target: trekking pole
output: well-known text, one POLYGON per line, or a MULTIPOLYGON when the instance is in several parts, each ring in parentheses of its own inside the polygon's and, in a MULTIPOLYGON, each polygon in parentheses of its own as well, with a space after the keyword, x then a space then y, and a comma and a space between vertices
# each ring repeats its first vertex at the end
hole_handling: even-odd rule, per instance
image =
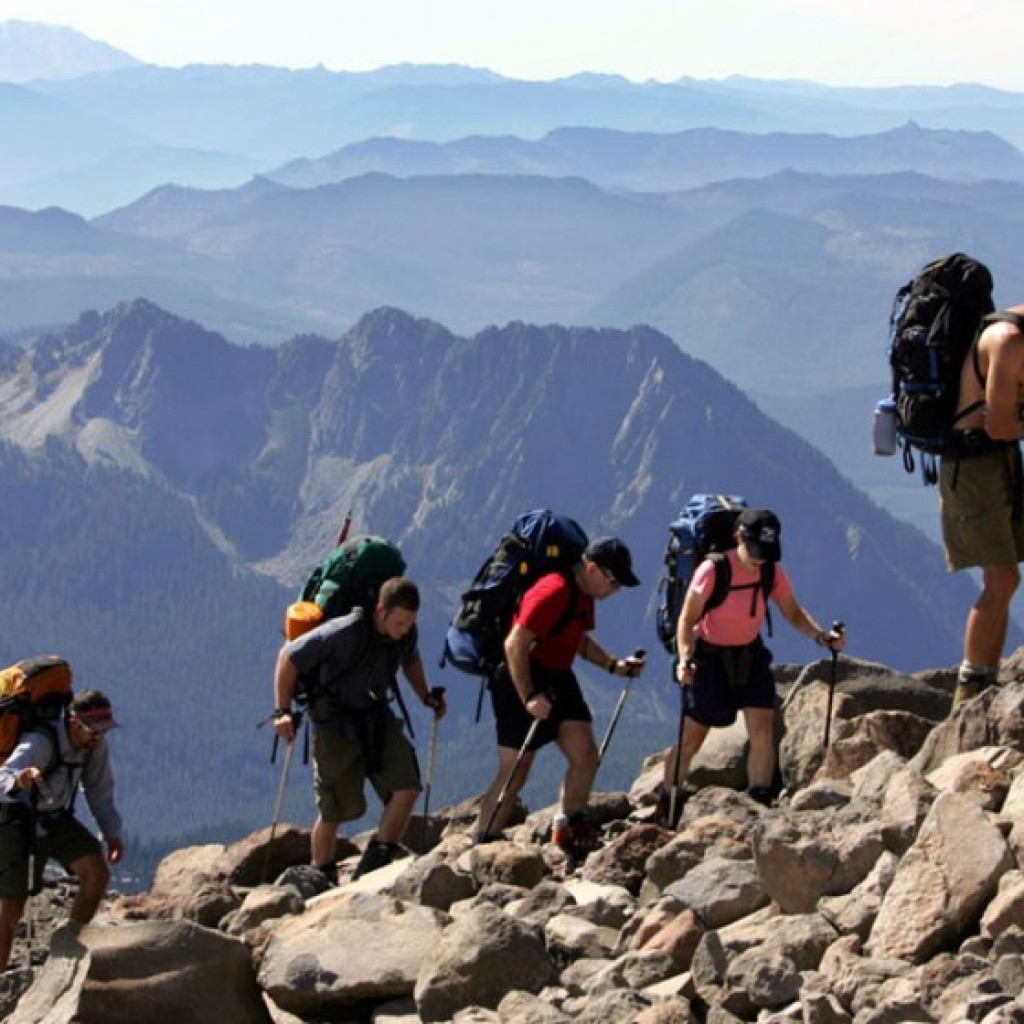
POLYGON ((503 804, 512 782, 516 776, 541 723, 541 719, 534 718, 513 765, 501 788, 483 833, 485 836, 490 833, 498 813, 503 804))
POLYGON ((669 828, 675 828, 676 812, 680 787, 679 776, 685 719, 685 701, 684 684, 680 683, 679 687, 680 693, 680 708, 675 761, 672 771, 672 784, 670 790, 669 813, 669 828))
MULTIPOLYGON (((636 676, 635 671, 629 671, 626 680, 604 737, 601 743, 598 754, 598 768, 602 762, 609 744, 620 717, 631 686, 636 676)), ((633 653, 632 657, 639 659, 645 659, 647 651, 642 648, 637 648, 633 653)))
MULTIPOLYGON (((427 772, 424 790, 424 799, 422 815, 421 844, 421 852, 427 852, 427 830, 430 798, 433 781, 439 722, 435 707, 428 753, 427 772)), ((431 689, 429 696, 440 699, 445 692, 445 687, 438 686, 431 689)))
POLYGON ((352 521, 352 510, 349 508, 335 544, 335 547, 339 546, 344 543, 348 536, 352 521))
MULTIPOLYGON (((823 754, 827 751, 829 744, 834 694, 837 683, 837 670, 838 652, 831 648, 831 667, 824 738, 822 750, 823 754)), ((845 626, 842 621, 834 620, 830 632, 841 634, 845 631, 845 626)))
POLYGON ((31 969, 34 938, 33 891, 35 880, 35 871, 37 855, 37 840, 36 836, 38 793, 37 786, 33 783, 29 796, 27 865, 28 880, 25 919, 26 925, 26 967, 31 969))
MULTIPOLYGON (((282 808, 292 759, 298 738, 298 731, 301 726, 302 711, 295 711, 292 716, 295 732, 292 741, 288 743, 282 770, 281 778, 273 812, 270 835, 266 846, 260 878, 261 885, 266 882, 272 845, 274 839, 282 808)), ((274 749, 276 752, 278 737, 275 732, 274 749)))

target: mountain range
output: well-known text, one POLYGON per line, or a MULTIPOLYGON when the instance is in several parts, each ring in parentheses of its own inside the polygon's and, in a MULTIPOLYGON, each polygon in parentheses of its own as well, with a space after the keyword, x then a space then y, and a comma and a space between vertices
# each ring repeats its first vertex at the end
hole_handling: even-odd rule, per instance
POLYGON ((997 282, 996 303, 1013 304, 1024 291, 1024 275, 1017 257, 1024 239, 1024 185, 1009 181, 949 182, 919 174, 827 175, 786 171, 761 179, 738 179, 670 193, 621 193, 575 178, 510 175, 446 175, 404 178, 372 173, 313 188, 293 188, 261 178, 239 189, 204 191, 167 186, 116 212, 88 221, 65 212, 0 209, 0 298, 7 330, 72 321, 82 309, 102 309, 140 295, 240 341, 274 344, 298 332, 337 335, 373 306, 392 305, 469 333, 507 322, 654 326, 737 383, 775 417, 815 443, 863 490, 935 536, 934 498, 891 462, 872 458, 868 445, 870 410, 889 388, 885 351, 889 313, 895 290, 923 264, 942 252, 965 249, 989 264, 997 282))
MULTIPOLYGON (((257 173, 275 174, 287 162, 287 173, 321 178, 341 148, 377 140, 372 164, 388 163, 396 147, 384 140, 442 144, 442 153, 418 152, 417 159, 463 162, 501 158, 557 169, 572 155, 557 155, 565 129, 608 129, 637 137, 631 145, 652 148, 650 135, 669 136, 648 168, 623 171, 605 151, 620 141, 582 133, 573 144, 584 142, 596 182, 605 183, 605 172, 638 188, 682 187, 708 178, 707 158, 742 174, 765 173, 787 148, 802 169, 847 159, 849 171, 913 169, 954 177, 1019 175, 1019 159, 1005 145, 1024 146, 1024 95, 976 86, 869 89, 828 87, 806 82, 775 82, 741 78, 634 83, 616 76, 581 74, 548 82, 513 80, 483 69, 451 65, 399 65, 366 72, 200 65, 172 69, 147 65, 64 29, 18 22, 0 22, 0 133, 5 141, 5 159, 0 171, 0 202, 34 209, 57 205, 91 216, 127 204, 151 188, 171 182, 192 187, 238 187, 257 173), (706 152, 675 170, 664 158, 697 139, 706 152), (910 122, 940 132, 937 137, 889 134, 910 122), (711 127, 727 134, 675 140, 674 136, 711 127), (879 137, 866 143, 829 141, 822 135, 879 137), (728 137, 731 132, 763 137, 746 143, 728 137)), ((366 152, 349 152, 346 161, 367 160, 366 152)))

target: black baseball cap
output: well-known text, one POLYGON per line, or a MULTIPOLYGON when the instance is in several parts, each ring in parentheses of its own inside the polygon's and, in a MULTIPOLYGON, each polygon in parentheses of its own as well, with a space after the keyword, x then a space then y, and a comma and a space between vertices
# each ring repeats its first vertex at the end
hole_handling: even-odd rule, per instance
POLYGON ((633 571, 630 551, 624 542, 614 537, 603 537, 592 542, 585 551, 585 557, 607 571, 619 585, 626 587, 637 587, 640 582, 633 571))
POLYGON ((751 556, 756 559, 768 562, 777 562, 781 560, 781 525, 777 516, 768 509, 746 509, 741 513, 737 522, 739 531, 751 556))

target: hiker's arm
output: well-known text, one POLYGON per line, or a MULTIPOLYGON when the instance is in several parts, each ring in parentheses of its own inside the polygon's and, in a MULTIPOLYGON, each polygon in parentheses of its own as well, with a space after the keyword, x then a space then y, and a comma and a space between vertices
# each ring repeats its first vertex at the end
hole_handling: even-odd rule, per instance
POLYGON ((676 674, 678 682, 686 684, 693 682, 694 673, 693 662, 695 652, 696 636, 694 630, 703 613, 707 598, 692 587, 687 592, 677 625, 676 636, 676 647, 677 659, 676 674))
POLYGON ((291 713, 291 709, 297 686, 298 670, 285 645, 279 652, 275 668, 274 681, 274 700, 275 704, 274 725, 276 733, 287 743, 291 743, 295 736, 295 722, 291 713))
POLYGON ((40 766, 47 764, 52 756, 52 747, 41 733, 29 733, 22 738, 8 759, 0 768, 0 802, 16 803, 23 802, 24 794, 43 783, 43 774, 40 766))
POLYGON ((842 631, 834 632, 824 631, 804 607, 798 603, 793 593, 790 591, 774 598, 775 602, 789 623, 799 632, 816 643, 833 651, 841 651, 846 639, 842 631))
POLYGON ((432 708, 437 718, 443 717, 446 712, 446 704, 442 691, 431 691, 420 654, 417 651, 411 659, 403 664, 402 669, 403 673, 414 692, 424 706, 432 708))
POLYGON ((524 705, 533 717, 544 719, 551 714, 551 702, 545 694, 535 691, 530 666, 529 654, 537 638, 534 633, 520 624, 515 624, 506 638, 504 646, 507 666, 512 683, 524 705))
POLYGON ((1024 373, 1024 340, 1020 333, 1006 324, 999 324, 986 333, 984 345, 988 360, 985 397, 985 431, 995 440, 1017 440, 1022 436, 1021 401, 1019 391, 1024 373))
POLYGON ((91 750, 82 771, 81 784, 87 803, 107 845, 109 854, 114 843, 120 844, 123 828, 123 823, 115 803, 115 782, 110 759, 109 748, 105 739, 91 750))

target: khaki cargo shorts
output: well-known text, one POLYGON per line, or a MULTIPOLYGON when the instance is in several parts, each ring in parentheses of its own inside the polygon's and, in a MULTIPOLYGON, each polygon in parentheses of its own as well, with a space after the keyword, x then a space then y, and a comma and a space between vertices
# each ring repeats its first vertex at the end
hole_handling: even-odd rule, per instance
POLYGON ((406 790, 421 791, 420 773, 414 749, 404 733, 401 722, 389 713, 383 725, 381 745, 376 770, 368 771, 363 744, 329 728, 319 727, 314 730, 314 790, 318 811, 325 822, 344 822, 356 820, 366 813, 365 782, 369 780, 382 803, 386 804, 394 792, 406 790))
POLYGON ((1012 521, 1014 450, 968 458, 957 459, 949 457, 942 459, 939 478, 941 523, 947 564, 951 572, 971 567, 1012 566, 1024 560, 1024 521, 1012 521))

